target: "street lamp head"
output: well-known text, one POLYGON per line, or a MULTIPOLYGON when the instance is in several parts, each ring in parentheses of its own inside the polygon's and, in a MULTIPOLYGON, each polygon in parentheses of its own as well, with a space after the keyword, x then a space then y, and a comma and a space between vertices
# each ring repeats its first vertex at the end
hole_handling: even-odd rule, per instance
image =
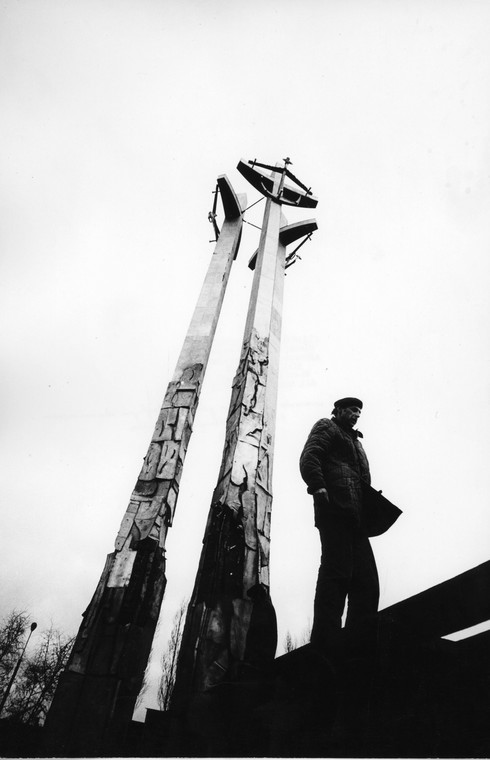
POLYGON ((31 632, 33 632, 37 627, 37 623, 35 622, 33 622, 30 627, 31 632))

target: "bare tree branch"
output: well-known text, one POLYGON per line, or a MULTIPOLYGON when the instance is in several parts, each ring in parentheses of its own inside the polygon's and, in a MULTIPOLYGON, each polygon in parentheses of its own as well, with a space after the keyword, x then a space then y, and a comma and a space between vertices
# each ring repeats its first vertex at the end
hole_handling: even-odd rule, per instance
MULTIPOLYGON (((42 725, 45 719, 54 694, 59 677, 68 659, 75 638, 64 635, 52 625, 41 634, 41 641, 33 653, 26 655, 5 706, 4 715, 9 719, 32 725, 42 725)), ((27 616, 22 612, 24 631, 28 621, 27 616)), ((12 629, 11 623, 15 619, 12 612, 7 621, 12 629)), ((5 627, 0 630, 0 642, 2 639, 2 633, 5 627)), ((17 627, 21 628, 17 618, 17 627)), ((22 646, 23 641, 21 636, 20 641, 22 646)))
POLYGON ((18 660, 24 644, 24 636, 30 622, 28 614, 24 611, 13 610, 3 619, 0 628, 0 690, 2 694, 7 687, 11 674, 18 660))
POLYGON ((181 643, 183 630, 188 602, 187 600, 182 600, 173 620, 173 624, 167 646, 163 653, 161 662, 162 670, 162 674, 158 690, 157 697, 158 703, 161 710, 168 710, 171 697, 174 686, 178 655, 181 643))
POLYGON ((286 654, 296 649, 309 643, 311 636, 311 622, 312 621, 308 620, 308 624, 302 632, 298 638, 293 638, 289 630, 286 633, 283 644, 284 650, 286 654))

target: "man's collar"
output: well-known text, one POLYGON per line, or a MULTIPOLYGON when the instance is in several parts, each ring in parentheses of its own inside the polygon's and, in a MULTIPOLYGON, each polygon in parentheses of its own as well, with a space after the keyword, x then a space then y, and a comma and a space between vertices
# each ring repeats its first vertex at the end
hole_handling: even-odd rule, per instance
POLYGON ((342 425, 340 421, 338 420, 333 416, 332 418, 331 418, 333 422, 345 432, 346 432, 356 439, 359 438, 363 438, 363 435, 361 431, 357 430, 354 429, 346 425, 342 425))

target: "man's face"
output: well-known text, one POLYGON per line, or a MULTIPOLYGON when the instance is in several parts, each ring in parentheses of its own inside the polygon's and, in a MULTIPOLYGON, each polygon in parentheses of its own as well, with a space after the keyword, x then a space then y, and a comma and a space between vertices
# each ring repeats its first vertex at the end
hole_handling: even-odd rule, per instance
POLYGON ((345 424, 352 428, 355 426, 361 413, 361 409, 356 406, 352 406, 337 410, 337 418, 345 424))

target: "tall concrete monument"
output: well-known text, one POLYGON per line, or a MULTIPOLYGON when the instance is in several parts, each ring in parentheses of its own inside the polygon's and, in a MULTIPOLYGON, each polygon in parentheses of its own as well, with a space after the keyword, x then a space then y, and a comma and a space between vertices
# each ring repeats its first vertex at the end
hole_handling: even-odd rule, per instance
POLYGON ((165 546, 167 531, 172 524, 179 491, 179 483, 203 380, 232 264, 239 248, 246 195, 237 197, 227 177, 222 174, 217 181, 226 217, 220 233, 211 214, 217 236, 217 242, 172 380, 169 384, 146 456, 115 541, 115 549, 108 556, 95 593, 85 613, 66 669, 60 681, 46 724, 48 753, 80 756, 114 754, 129 726, 146 667, 166 585, 165 566, 165 546))
POLYGON ((233 385, 226 427, 226 436, 221 466, 209 513, 200 563, 185 625, 174 695, 175 710, 183 712, 201 695, 210 694, 217 685, 244 678, 250 669, 259 669, 274 658, 277 640, 276 619, 269 592, 269 553, 272 495, 272 475, 283 293, 285 268, 294 260, 294 253, 286 257, 286 246, 302 237, 308 237, 318 227, 314 219, 288 226, 282 214, 283 204, 313 209, 318 201, 289 171, 289 158, 280 165, 270 166, 240 160, 237 168, 248 181, 267 198, 259 246, 249 265, 255 270, 239 365, 233 385), (287 175, 297 184, 295 188, 285 182, 287 175), (270 170, 270 175, 257 171, 255 166, 270 170))

